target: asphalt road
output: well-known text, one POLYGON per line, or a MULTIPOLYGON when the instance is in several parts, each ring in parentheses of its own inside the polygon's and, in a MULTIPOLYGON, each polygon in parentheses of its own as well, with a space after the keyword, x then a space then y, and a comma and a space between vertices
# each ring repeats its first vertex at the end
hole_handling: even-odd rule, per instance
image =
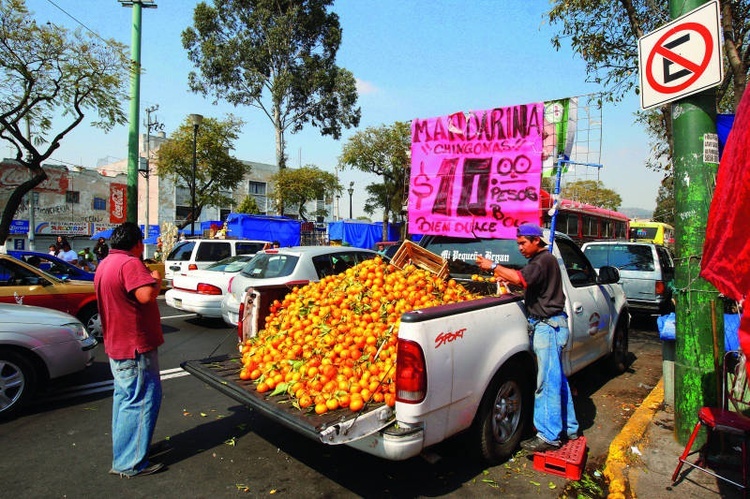
POLYGON ((233 351, 236 344, 235 332, 220 321, 201 321, 168 308, 161 302, 166 343, 160 350, 164 396, 154 441, 168 440, 172 450, 158 457, 168 469, 152 476, 123 479, 107 474, 111 464, 111 379, 108 363, 102 348, 98 346, 96 363, 84 372, 57 382, 35 403, 13 420, 0 423, 0 496, 20 498, 87 497, 249 497, 279 495, 294 497, 484 497, 491 495, 558 497, 565 489, 599 497, 600 473, 610 442, 661 376, 661 347, 653 320, 636 322, 630 336, 631 368, 624 374, 612 379, 598 366, 591 366, 571 380, 576 394, 576 410, 589 447, 584 480, 570 484, 565 478, 534 471, 530 457, 521 452, 502 466, 487 467, 476 461, 460 436, 433 449, 427 455, 402 462, 383 461, 348 448, 327 446, 300 436, 251 411, 188 375, 179 368, 179 362, 233 351))

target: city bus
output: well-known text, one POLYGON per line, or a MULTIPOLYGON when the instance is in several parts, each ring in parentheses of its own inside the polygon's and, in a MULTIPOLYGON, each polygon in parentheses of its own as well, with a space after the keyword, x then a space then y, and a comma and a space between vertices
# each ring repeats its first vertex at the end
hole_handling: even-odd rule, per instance
MULTIPOLYGON (((629 217, 622 213, 567 199, 560 199, 556 222, 556 231, 563 232, 572 238, 579 246, 586 242, 597 240, 628 240, 629 217)), ((544 226, 549 228, 551 224, 551 216, 548 212, 552 206, 551 196, 545 190, 541 190, 541 219, 544 226)))
POLYGON ((665 246, 673 247, 675 239, 674 228, 669 224, 647 220, 631 220, 629 226, 629 233, 628 240, 636 242, 648 242, 665 246))

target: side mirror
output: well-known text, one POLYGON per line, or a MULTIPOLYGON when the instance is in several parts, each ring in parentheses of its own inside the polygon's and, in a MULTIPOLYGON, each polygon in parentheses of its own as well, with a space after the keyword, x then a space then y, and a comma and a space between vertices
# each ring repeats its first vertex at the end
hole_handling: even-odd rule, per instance
POLYGON ((620 278, 619 270, 615 267, 609 266, 602 266, 599 270, 597 279, 597 283, 602 284, 611 284, 619 282, 620 278))

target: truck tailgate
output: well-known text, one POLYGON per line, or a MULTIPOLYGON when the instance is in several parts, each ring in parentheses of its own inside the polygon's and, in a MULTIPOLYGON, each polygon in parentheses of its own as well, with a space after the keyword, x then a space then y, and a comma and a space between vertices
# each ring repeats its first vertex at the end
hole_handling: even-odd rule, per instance
POLYGON ((242 366, 239 354, 219 356, 200 360, 189 360, 182 363, 181 368, 228 396, 241 403, 309 438, 333 445, 348 443, 378 431, 395 421, 395 414, 393 409, 384 404, 367 404, 358 414, 346 409, 341 409, 318 416, 312 411, 305 412, 293 406, 291 397, 284 395, 270 396, 269 393, 263 394, 257 392, 253 381, 240 379, 239 372, 242 366))

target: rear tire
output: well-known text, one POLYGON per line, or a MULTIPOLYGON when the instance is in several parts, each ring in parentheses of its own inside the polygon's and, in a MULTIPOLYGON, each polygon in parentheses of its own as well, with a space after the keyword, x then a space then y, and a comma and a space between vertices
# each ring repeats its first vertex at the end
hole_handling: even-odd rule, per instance
POLYGON ((0 418, 5 418, 11 416, 26 403, 36 390, 37 380, 37 374, 32 363, 21 354, 13 351, 0 349, 0 418))
POLYGON ((617 325, 614 333, 613 344, 613 348, 608 360, 610 370, 614 375, 618 375, 624 373, 628 366, 628 359, 629 355, 628 348, 628 329, 626 321, 620 320, 617 325))
POLYGON ((475 422, 474 435, 481 458, 489 464, 497 464, 508 460, 514 453, 524 435, 533 411, 533 374, 519 362, 515 361, 503 366, 493 379, 483 397, 475 422))

